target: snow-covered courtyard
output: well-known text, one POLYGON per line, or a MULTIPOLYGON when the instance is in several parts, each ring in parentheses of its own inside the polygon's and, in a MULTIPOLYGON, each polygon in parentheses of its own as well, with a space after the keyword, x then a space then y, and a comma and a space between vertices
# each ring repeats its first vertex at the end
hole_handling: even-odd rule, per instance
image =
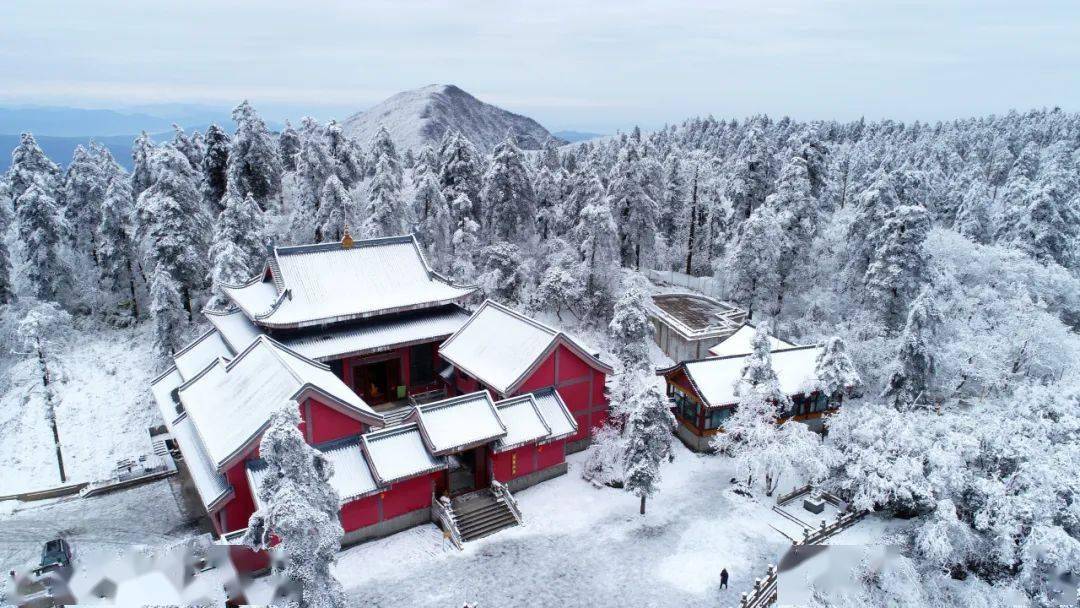
MULTIPOLYGON (((335 573, 357 606, 459 606, 468 601, 483 607, 510 606, 737 606, 740 593, 748 590, 769 564, 774 564, 791 543, 772 527, 781 518, 771 510, 775 500, 763 497, 747 498, 731 491, 731 461, 723 457, 695 455, 678 444, 675 462, 665 466, 661 492, 648 502, 646 516, 638 515, 636 498, 618 489, 595 488, 579 476, 584 454, 571 456, 569 474, 517 494, 527 524, 466 545, 462 553, 453 548, 433 524, 348 549, 340 556, 335 573), (720 569, 730 571, 730 590, 718 590, 720 569)), ((874 531, 844 542, 873 542, 888 530, 872 519, 857 525, 874 531)))

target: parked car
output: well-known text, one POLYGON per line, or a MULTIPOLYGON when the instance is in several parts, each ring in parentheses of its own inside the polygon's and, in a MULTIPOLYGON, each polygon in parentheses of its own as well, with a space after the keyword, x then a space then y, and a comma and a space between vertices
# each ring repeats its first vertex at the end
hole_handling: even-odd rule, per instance
POLYGON ((40 563, 34 572, 37 574, 55 570, 71 568, 71 548, 68 542, 63 539, 55 539, 45 543, 42 552, 40 563))

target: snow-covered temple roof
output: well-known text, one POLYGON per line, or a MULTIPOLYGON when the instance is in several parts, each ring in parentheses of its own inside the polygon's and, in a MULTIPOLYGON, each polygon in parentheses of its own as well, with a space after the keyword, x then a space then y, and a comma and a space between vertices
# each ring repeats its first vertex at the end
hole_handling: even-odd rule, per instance
POLYGON ((507 436, 507 429, 500 419, 490 395, 486 390, 416 406, 407 419, 418 423, 425 443, 434 455, 443 455, 489 442, 507 436))
POLYGON ((173 355, 174 364, 185 381, 191 379, 216 360, 220 358, 232 358, 236 351, 232 351, 216 329, 211 329, 173 355))
POLYGON ((218 471, 238 455, 264 431, 274 411, 309 391, 319 395, 324 402, 377 424, 382 420, 373 410, 324 365, 301 356, 266 336, 261 336, 228 363, 219 358, 199 374, 178 388, 178 396, 192 420, 206 450, 218 471))
POLYGON ((204 309, 203 313, 218 332, 223 340, 232 350, 234 354, 243 351, 255 339, 263 333, 244 314, 240 309, 235 307, 225 311, 219 311, 204 309))
POLYGON ((493 301, 487 299, 464 326, 441 345, 440 356, 457 368, 478 379, 502 395, 509 395, 558 345, 562 344, 574 351, 585 361, 606 373, 612 373, 612 368, 601 361, 579 342, 567 334, 531 319, 493 301))
MULTIPOLYGON (((329 483, 337 491, 341 505, 343 504, 378 491, 379 487, 374 478, 360 446, 361 440, 358 435, 315 446, 332 463, 333 471, 329 483)), ((269 468, 263 459, 252 459, 245 464, 251 490, 258 508, 263 508, 263 504, 258 496, 258 489, 269 468)))
POLYGON ((204 506, 211 513, 218 505, 224 502, 233 490, 223 474, 217 471, 206 452, 190 418, 185 415, 173 423, 170 428, 171 434, 184 456, 184 462, 204 506))
MULTIPOLYGON (((744 323, 739 329, 719 343, 710 348, 708 352, 714 356, 722 356, 747 354, 753 351, 752 343, 757 331, 755 327, 748 323, 744 323)), ((795 347, 797 345, 769 335, 770 350, 776 350, 795 347)))
POLYGON ((316 334, 283 338, 282 342, 291 349, 309 358, 322 361, 371 353, 407 345, 428 342, 448 337, 460 329, 468 320, 470 315, 459 307, 453 305, 416 312, 407 316, 388 319, 376 319, 356 325, 329 328, 316 334))
POLYGON ((364 434, 361 438, 361 445, 368 458, 377 481, 382 485, 388 485, 395 482, 446 468, 445 460, 431 455, 422 437, 419 427, 415 424, 404 424, 364 434))
POLYGON ((534 395, 527 394, 497 402, 495 406, 499 417, 507 430, 506 435, 495 442, 494 451, 499 452, 510 450, 532 442, 549 439, 551 433, 551 429, 544 420, 537 406, 534 395))
MULTIPOLYGON (((734 394, 736 384, 740 377, 748 354, 710 358, 684 362, 660 372, 666 374, 683 368, 694 389, 707 407, 719 407, 738 403, 738 397, 734 394)), ((816 358, 822 350, 822 346, 810 345, 777 350, 771 353, 772 366, 778 378, 781 390, 786 394, 793 395, 803 393, 814 378, 816 358)))
POLYGON ((532 393, 534 397, 538 410, 543 418, 545 423, 550 429, 550 434, 544 441, 549 442, 575 435, 579 429, 576 421, 563 400, 556 390, 552 388, 547 388, 532 393))
POLYGON ((439 306, 456 302, 475 291, 474 287, 456 285, 429 268, 413 235, 358 240, 348 249, 338 242, 288 247, 276 247, 266 270, 246 284, 224 288, 225 293, 256 324, 269 328, 298 328, 364 318, 376 315, 439 306))

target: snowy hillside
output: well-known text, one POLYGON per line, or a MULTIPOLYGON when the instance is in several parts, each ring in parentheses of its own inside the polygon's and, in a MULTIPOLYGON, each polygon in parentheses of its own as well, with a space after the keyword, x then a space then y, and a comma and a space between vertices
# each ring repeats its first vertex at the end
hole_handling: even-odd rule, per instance
POLYGON ((431 85, 397 94, 369 109, 346 118, 344 122, 344 131, 366 149, 373 143, 380 127, 386 127, 398 148, 417 150, 425 145, 437 145, 447 130, 458 130, 481 151, 488 152, 505 139, 508 130, 512 130, 520 147, 524 149, 539 149, 551 135, 544 127, 530 118, 512 113, 481 101, 454 85, 431 85))

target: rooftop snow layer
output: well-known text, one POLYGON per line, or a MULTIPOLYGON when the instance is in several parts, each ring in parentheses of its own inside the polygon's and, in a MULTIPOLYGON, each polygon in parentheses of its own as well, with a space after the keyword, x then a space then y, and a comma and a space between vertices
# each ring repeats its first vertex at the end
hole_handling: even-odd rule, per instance
POLYGON ((276 274, 273 281, 262 277, 241 287, 225 287, 226 294, 260 325, 279 328, 302 327, 369 317, 379 314, 437 306, 452 303, 472 293, 476 288, 454 285, 429 269, 414 238, 408 235, 358 241, 348 250, 337 243, 275 248, 275 256, 271 267, 276 274))
POLYGON ((501 305, 488 300, 484 302, 467 323, 440 347, 440 356, 458 368, 475 377, 501 394, 507 394, 540 359, 557 340, 562 340, 578 349, 584 357, 593 359, 595 363, 609 371, 608 367, 591 355, 589 350, 567 334, 542 324, 501 305))
POLYGON ((265 429, 272 414, 306 389, 313 388, 326 394, 345 408, 378 420, 378 415, 325 366, 296 354, 269 338, 261 336, 227 365, 220 360, 179 389, 179 396, 201 437, 205 448, 215 465, 219 469, 265 429))
MULTIPOLYGON (((376 491, 378 487, 360 446, 359 436, 336 441, 315 447, 324 454, 333 466, 333 473, 329 481, 338 494, 341 505, 376 491)), ((264 460, 256 459, 247 462, 247 472, 251 489, 258 509, 265 507, 258 496, 258 489, 269 470, 264 460)))
POLYGON ((507 436, 507 429, 502 422, 487 391, 476 392, 426 404, 416 406, 410 420, 418 421, 426 442, 434 454, 442 455, 507 436))
POLYGON ((173 398, 173 392, 185 382, 177 367, 174 366, 151 382, 151 392, 164 420, 169 424, 180 416, 173 398))
POLYGON ((505 451, 529 443, 548 439, 551 433, 551 429, 544 420, 531 393, 497 402, 495 406, 499 417, 507 429, 507 434, 496 442, 495 451, 505 451))
POLYGON ((204 315, 217 330, 232 350, 234 354, 243 351, 256 338, 263 333, 244 314, 240 309, 234 308, 231 310, 222 312, 209 310, 204 310, 204 315))
POLYGON ((545 441, 557 440, 575 435, 578 430, 577 422, 556 390, 548 388, 532 393, 534 397, 537 408, 550 430, 550 434, 545 441))
MULTIPOLYGON (((751 324, 743 324, 738 330, 707 351, 714 356, 723 356, 747 354, 753 352, 752 343, 757 331, 751 324)), ((775 350, 795 347, 796 345, 769 335, 770 350, 775 350)))
POLYGON ((377 480, 384 485, 408 478, 446 468, 445 461, 430 454, 424 443, 419 427, 415 424, 406 424, 364 434, 361 438, 363 448, 368 457, 377 480))
POLYGON ((428 342, 448 337, 460 329, 469 318, 470 314, 456 306, 423 311, 405 318, 397 318, 389 320, 377 320, 357 326, 336 329, 332 328, 316 335, 284 339, 283 343, 296 352, 316 360, 326 360, 375 352, 406 344, 428 342))
POLYGON ((651 308, 654 316, 689 340, 697 340, 725 336, 735 332, 739 326, 746 318, 746 312, 712 298, 697 294, 683 293, 653 294, 651 308))
POLYGON ((210 330, 179 351, 175 353, 173 357, 176 367, 185 381, 193 377, 219 358, 231 358, 234 354, 217 330, 210 330))
POLYGON ((209 511, 225 496, 233 490, 223 474, 218 473, 206 452, 189 416, 184 416, 172 424, 170 429, 172 436, 176 441, 184 457, 184 462, 204 506, 209 511))
MULTIPOLYGON (((738 398, 734 392, 736 383, 740 378, 747 355, 731 356, 690 361, 684 364, 687 375, 705 401, 707 406, 718 407, 738 403, 738 398)), ((813 380, 816 358, 823 348, 819 346, 802 346, 772 352, 772 366, 778 378, 781 390, 786 394, 791 395, 802 393, 807 383, 813 380)))

